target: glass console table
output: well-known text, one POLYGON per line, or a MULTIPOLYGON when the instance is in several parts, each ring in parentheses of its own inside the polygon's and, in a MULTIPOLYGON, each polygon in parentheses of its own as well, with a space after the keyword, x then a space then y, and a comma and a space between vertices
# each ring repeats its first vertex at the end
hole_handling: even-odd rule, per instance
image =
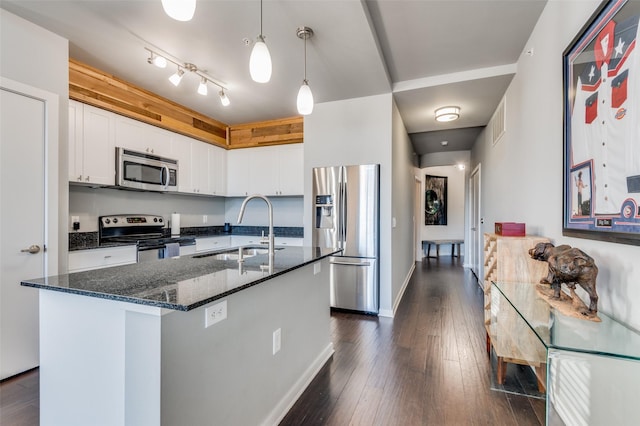
POLYGON ((538 294, 534 283, 492 282, 491 321, 490 332, 491 338, 503 345, 509 345, 518 352, 520 360, 527 360, 536 373, 538 380, 546 385, 547 394, 546 415, 547 425, 640 425, 640 334, 602 313, 597 313, 603 322, 594 322, 565 316, 549 306, 538 294))

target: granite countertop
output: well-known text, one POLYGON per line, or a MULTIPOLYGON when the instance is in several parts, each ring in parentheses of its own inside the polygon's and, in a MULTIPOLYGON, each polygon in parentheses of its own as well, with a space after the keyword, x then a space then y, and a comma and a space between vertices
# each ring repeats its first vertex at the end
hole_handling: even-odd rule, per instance
POLYGON ((56 291, 184 311, 188 311, 273 278, 339 252, 341 250, 315 247, 288 247, 276 249, 270 271, 268 254, 260 254, 246 258, 240 263, 236 260, 217 260, 213 254, 227 252, 235 249, 228 249, 154 261, 41 278, 24 280, 21 284, 25 286, 56 291))

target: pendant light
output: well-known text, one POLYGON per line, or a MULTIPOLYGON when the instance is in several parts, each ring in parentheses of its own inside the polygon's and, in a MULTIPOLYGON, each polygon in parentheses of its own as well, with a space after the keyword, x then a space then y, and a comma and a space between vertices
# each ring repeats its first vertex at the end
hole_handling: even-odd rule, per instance
POLYGON ((297 106, 298 112, 302 115, 308 115, 312 113, 314 105, 313 95, 308 84, 306 69, 306 41, 313 36, 313 30, 308 27, 299 27, 297 30, 297 36, 304 40, 304 76, 303 83, 299 90, 297 98, 297 106))
POLYGON ((260 33, 255 43, 250 56, 250 74, 253 80, 260 83, 265 83, 270 80, 272 72, 272 64, 270 54, 262 33, 262 0, 260 2, 260 33))
POLYGON ((164 10, 167 15, 176 20, 181 21, 188 21, 193 18, 196 6, 196 0, 162 0, 162 5, 164 10))

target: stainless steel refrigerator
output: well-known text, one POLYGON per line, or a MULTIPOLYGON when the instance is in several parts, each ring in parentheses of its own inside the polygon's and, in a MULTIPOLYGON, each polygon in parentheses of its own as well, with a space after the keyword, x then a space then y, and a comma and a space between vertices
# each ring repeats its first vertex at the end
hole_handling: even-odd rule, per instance
POLYGON ((313 169, 313 228, 312 241, 314 246, 339 248, 343 250, 341 256, 330 257, 331 307, 336 308, 373 314, 377 314, 379 309, 379 174, 380 165, 370 165, 323 167, 313 169))

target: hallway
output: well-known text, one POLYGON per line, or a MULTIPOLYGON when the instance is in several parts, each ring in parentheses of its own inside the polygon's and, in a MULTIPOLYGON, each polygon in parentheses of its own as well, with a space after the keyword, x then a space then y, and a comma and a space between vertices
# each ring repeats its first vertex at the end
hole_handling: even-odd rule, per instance
POLYGON ((394 319, 369 317, 335 312, 331 321, 335 353, 280 425, 482 425, 544 425, 544 400, 490 390, 491 368, 485 349, 485 333, 482 324, 483 295, 473 274, 461 266, 460 260, 447 257, 419 261, 394 319))

